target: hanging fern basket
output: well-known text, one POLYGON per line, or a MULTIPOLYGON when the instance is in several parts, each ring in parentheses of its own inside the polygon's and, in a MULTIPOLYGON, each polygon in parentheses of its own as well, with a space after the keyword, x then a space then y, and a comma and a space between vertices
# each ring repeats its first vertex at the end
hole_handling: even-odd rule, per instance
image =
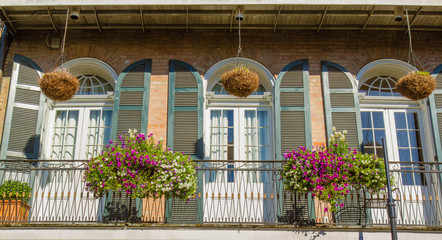
POLYGON ((229 71, 226 72, 225 71, 221 77, 221 81, 225 90, 229 93, 235 96, 240 97, 247 97, 258 89, 259 85, 259 78, 257 74, 246 67, 242 66, 239 66, 229 71))
POLYGON ((74 76, 65 68, 57 68, 49 72, 44 74, 42 78, 40 78, 39 83, 41 89, 44 94, 49 98, 55 101, 65 101, 71 99, 75 94, 78 90, 79 84, 79 80, 74 76))
POLYGON ((412 72, 399 79, 396 85, 396 87, 400 94, 412 100, 420 100, 425 98, 429 96, 435 89, 437 84, 435 78, 431 76, 428 72, 424 72, 416 71, 417 72, 412 72))

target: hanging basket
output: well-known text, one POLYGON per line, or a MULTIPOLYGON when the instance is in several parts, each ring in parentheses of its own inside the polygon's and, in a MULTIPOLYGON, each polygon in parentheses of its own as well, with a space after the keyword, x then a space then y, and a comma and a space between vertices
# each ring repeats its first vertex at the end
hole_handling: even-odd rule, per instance
POLYGON ((259 79, 257 74, 246 67, 242 66, 239 66, 229 71, 226 72, 225 71, 221 77, 221 81, 225 90, 229 93, 235 96, 240 97, 247 97, 258 89, 259 85, 259 79))
POLYGON ((400 94, 412 100, 420 100, 425 98, 429 96, 435 89, 437 84, 435 78, 433 77, 427 72, 416 71, 409 73, 397 81, 396 87, 400 94))
POLYGON ((74 76, 65 68, 57 68, 49 72, 44 74, 42 78, 40 78, 39 83, 41 89, 44 94, 49 98, 55 101, 65 101, 71 99, 75 94, 78 90, 79 84, 79 80, 74 76))

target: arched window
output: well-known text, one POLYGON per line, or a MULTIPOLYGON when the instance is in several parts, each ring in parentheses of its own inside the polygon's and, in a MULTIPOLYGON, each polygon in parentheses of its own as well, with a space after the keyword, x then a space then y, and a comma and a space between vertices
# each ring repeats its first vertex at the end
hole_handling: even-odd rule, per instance
MULTIPOLYGON (((361 119, 364 151, 368 153, 374 153, 383 158, 384 152, 382 146, 381 138, 385 138, 389 161, 398 161, 406 163, 401 165, 402 170, 417 170, 420 164, 412 164, 432 160, 430 149, 431 142, 431 133, 425 130, 428 129, 429 117, 427 106, 416 101, 412 101, 403 97, 396 91, 395 86, 396 80, 405 75, 409 72, 418 70, 415 67, 403 61, 391 59, 385 59, 372 62, 363 67, 357 75, 359 82, 359 93, 366 94, 360 98, 361 110, 361 119)), ((424 174, 402 173, 398 181, 403 185, 426 185, 426 179, 424 179, 424 174)))
POLYGON ((116 74, 110 66, 99 60, 91 58, 79 58, 66 62, 64 65, 70 72, 80 80, 79 90, 73 98, 65 102, 50 102, 50 110, 46 116, 46 127, 45 131, 47 142, 44 151, 45 158, 50 159, 70 160, 77 159, 89 159, 99 154, 103 146, 106 145, 111 137, 111 132, 113 109, 113 99, 111 94, 114 88, 116 79, 116 74))

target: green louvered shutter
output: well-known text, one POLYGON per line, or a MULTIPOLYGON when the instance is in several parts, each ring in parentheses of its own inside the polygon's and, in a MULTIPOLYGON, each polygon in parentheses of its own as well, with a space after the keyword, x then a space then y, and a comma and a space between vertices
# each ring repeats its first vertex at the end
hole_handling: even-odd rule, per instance
MULTIPOLYGON (((283 154, 288 150, 290 151, 302 146, 312 148, 310 98, 309 79, 308 60, 298 60, 289 64, 281 70, 276 81, 275 88, 275 117, 276 147, 275 151, 277 160, 283 160, 283 154)), ((278 218, 280 222, 301 224, 305 224, 314 218, 314 209, 311 197, 294 193, 287 190, 279 189, 278 196, 282 196, 279 200, 278 218)))
POLYGON ((358 92, 356 84, 354 79, 350 73, 342 67, 337 64, 329 62, 322 62, 322 73, 323 95, 325 115, 326 125, 327 140, 332 133, 332 127, 335 126, 338 131, 347 130, 347 140, 351 148, 360 149, 362 142, 362 136, 360 114, 358 92))
MULTIPOLYGON (((347 142, 351 148, 361 149, 362 143, 362 135, 360 113, 357 84, 351 74, 344 68, 337 64, 329 62, 322 62, 322 74, 323 96, 327 135, 327 142, 329 137, 333 133, 332 126, 336 127, 337 131, 347 130, 347 142)), ((356 191, 346 197, 344 207, 338 210, 335 221, 340 222, 358 222, 360 225, 369 221, 368 209, 361 208, 365 205, 365 200, 362 193, 357 193, 356 191)))
POLYGON ((442 141, 441 143, 442 137, 442 73, 441 75, 442 69, 442 65, 440 65, 433 71, 432 76, 436 78, 437 83, 437 87, 433 94, 429 96, 431 116, 434 134, 435 141, 435 145, 437 157, 437 161, 442 161, 442 141))
MULTIPOLYGON (((168 123, 168 135, 167 139, 168 145, 171 149, 177 152, 183 152, 184 154, 191 155, 193 159, 201 159, 203 155, 202 141, 203 125, 203 91, 202 80, 199 74, 193 67, 186 63, 171 59, 169 69, 168 123)), ((186 202, 178 199, 168 199, 166 206, 166 221, 177 223, 193 223, 202 221, 202 198, 198 198, 186 202)), ((201 180, 201 176, 197 177, 201 180)), ((200 191, 203 187, 199 187, 200 191)))
MULTIPOLYGON (((136 62, 127 67, 118 78, 115 90, 115 96, 112 127, 112 139, 116 140, 118 135, 122 134, 130 129, 136 129, 142 133, 147 134, 149 103, 150 84, 151 74, 151 59, 144 59, 136 62)), ((142 199, 132 199, 125 193, 113 192, 109 192, 107 199, 103 221, 108 222, 117 222, 122 221, 137 222, 141 220, 141 210, 142 199)))
POLYGON ((43 109, 45 97, 41 92, 38 82, 41 72, 40 68, 32 61, 22 56, 16 55, 14 59, 13 72, 10 85, 7 109, 4 126, 0 159, 38 159, 40 143, 40 135, 42 120, 44 109, 43 109))
POLYGON ((125 132, 129 129, 136 129, 142 133, 147 134, 147 125, 149 105, 150 80, 151 76, 150 69, 151 71, 151 62, 150 58, 145 60, 141 60, 134 63, 129 66, 122 72, 118 78, 115 90, 115 97, 113 117, 112 139, 116 139, 117 136, 125 132))

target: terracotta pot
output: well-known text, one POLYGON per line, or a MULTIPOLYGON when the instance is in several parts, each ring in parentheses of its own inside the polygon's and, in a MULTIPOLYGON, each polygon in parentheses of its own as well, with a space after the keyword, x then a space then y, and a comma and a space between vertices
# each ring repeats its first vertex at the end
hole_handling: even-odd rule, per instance
POLYGON ((30 206, 24 202, 20 200, 0 200, 0 224, 13 223, 23 223, 28 221, 30 206))

